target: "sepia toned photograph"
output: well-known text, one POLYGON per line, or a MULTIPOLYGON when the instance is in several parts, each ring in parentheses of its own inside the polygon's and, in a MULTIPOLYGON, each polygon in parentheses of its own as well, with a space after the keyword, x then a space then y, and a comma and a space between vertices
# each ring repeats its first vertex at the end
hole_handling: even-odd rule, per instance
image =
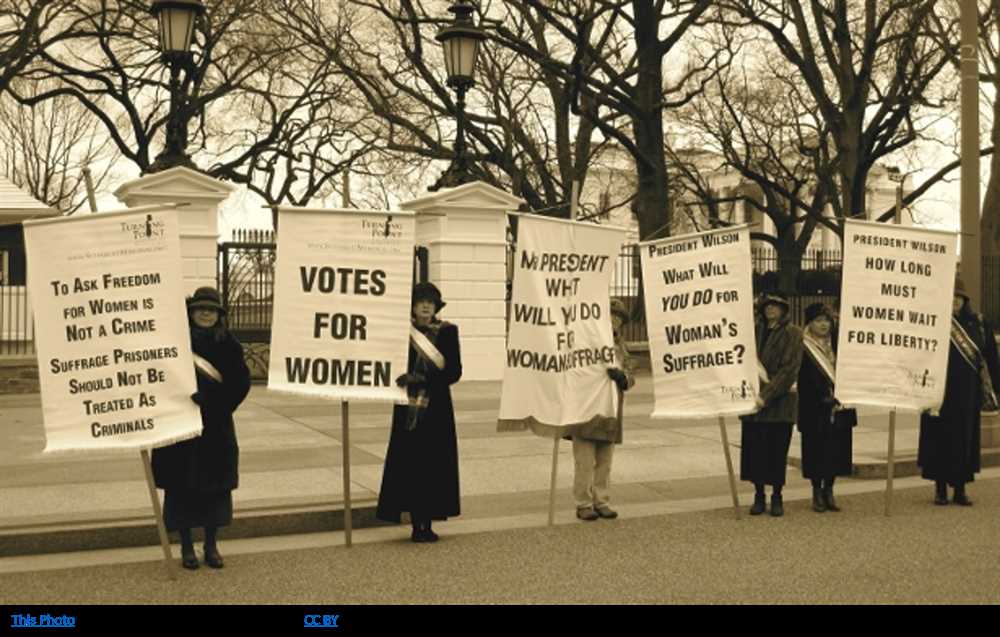
POLYGON ((0 0, 0 610, 0 629, 106 634, 126 618, 162 628, 370 634, 426 621, 493 623, 466 607, 529 606, 572 629, 622 630, 622 617, 588 606, 994 605, 1000 603, 1000 354, 1000 0, 0 0))

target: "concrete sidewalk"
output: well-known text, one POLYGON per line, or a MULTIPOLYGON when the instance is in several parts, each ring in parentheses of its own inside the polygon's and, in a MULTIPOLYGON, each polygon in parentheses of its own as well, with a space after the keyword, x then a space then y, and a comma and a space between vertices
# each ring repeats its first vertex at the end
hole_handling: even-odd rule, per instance
POLYGON ((997 603, 1000 598, 1000 571, 996 570, 995 539, 1000 531, 1000 469, 986 469, 972 488, 973 508, 931 505, 932 489, 917 476, 898 480, 892 517, 883 515, 884 496, 877 481, 851 481, 840 490, 841 513, 813 513, 806 489, 787 489, 785 518, 733 516, 725 496, 668 505, 622 505, 619 520, 583 523, 562 511, 554 527, 545 528, 536 515, 504 518, 501 525, 462 518, 435 526, 442 540, 433 546, 410 543, 404 528, 370 528, 357 531, 353 549, 343 547, 343 534, 332 532, 223 541, 226 569, 184 571, 174 558, 175 581, 167 580, 158 546, 48 555, 0 558, 0 586, 9 604, 320 604, 341 607, 346 604, 648 603, 856 603, 997 603))
MULTIPOLYGON (((139 453, 45 456, 39 395, 0 396, 0 556, 158 543, 139 453)), ((343 528, 342 443, 339 403, 277 393, 257 385, 235 416, 241 450, 240 488, 234 492, 237 521, 224 532, 230 538, 307 532, 343 528)), ((458 428, 463 519, 484 519, 537 514, 542 525, 547 511, 552 442, 529 433, 496 433, 500 382, 461 382, 453 388, 458 428)), ((627 395, 625 441, 617 450, 612 475, 614 504, 627 506, 728 495, 728 481, 718 421, 654 421, 649 418, 653 403, 651 379, 647 371, 627 395)), ((351 488, 355 527, 371 526, 389 433, 391 406, 353 402, 350 407, 351 488)), ((856 472, 863 477, 884 477, 888 414, 864 412, 854 438, 856 472)), ((899 415, 896 435, 897 476, 911 475, 916 471, 917 417, 899 415)), ((557 505, 561 511, 571 511, 572 456, 569 442, 560 443, 557 505)), ((740 423, 734 418, 726 421, 735 469, 739 470, 740 423)), ((797 468, 799 448, 797 433, 790 452, 789 488, 804 486, 797 468)), ((739 483, 746 503, 750 485, 739 483)))

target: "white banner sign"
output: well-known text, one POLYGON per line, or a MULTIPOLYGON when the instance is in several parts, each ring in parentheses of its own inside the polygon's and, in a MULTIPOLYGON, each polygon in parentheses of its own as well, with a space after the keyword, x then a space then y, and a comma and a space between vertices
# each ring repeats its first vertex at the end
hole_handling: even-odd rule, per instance
POLYGON ((519 220, 513 279, 513 297, 511 301, 506 366, 503 381, 499 420, 502 429, 535 424, 559 427, 588 423, 596 417, 616 417, 617 393, 605 370, 615 366, 613 337, 609 312, 609 284, 625 233, 622 229, 522 215, 519 220))
POLYGON ((372 400, 406 402, 405 390, 395 386, 395 378, 407 372, 407 365, 414 255, 415 219, 412 213, 395 211, 324 210, 280 208, 275 284, 272 339, 268 383, 270 389, 342 400, 372 400))
POLYGON ((45 451, 135 449, 155 447, 201 435, 200 411, 189 397, 197 390, 181 276, 182 269, 177 212, 163 209, 25 222, 28 285, 34 309, 36 346, 47 444, 45 451))
POLYGON ((754 329, 749 229, 744 226, 640 244, 647 324, 654 389, 655 404, 652 418, 696 418, 744 414, 754 412, 758 383, 754 329))
POLYGON ((910 410, 937 409, 943 400, 949 345, 951 306, 956 268, 956 237, 955 233, 848 220, 845 225, 843 282, 836 376, 836 399, 847 405, 868 405, 910 410))

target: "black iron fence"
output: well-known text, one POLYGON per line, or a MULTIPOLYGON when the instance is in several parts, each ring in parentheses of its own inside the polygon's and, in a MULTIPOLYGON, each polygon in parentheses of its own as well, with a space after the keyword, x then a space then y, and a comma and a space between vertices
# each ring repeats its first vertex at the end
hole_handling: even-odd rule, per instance
POLYGON ((25 355, 34 355, 34 331, 33 318, 25 284, 25 259, 23 247, 18 246, 0 249, 0 356, 25 355))
MULTIPOLYGON (((218 286, 226 308, 229 328, 241 341, 251 343, 270 343, 273 314, 273 303, 276 248, 273 231, 251 230, 240 230, 233 233, 233 241, 221 243, 218 250, 218 286)), ((421 246, 414 249, 414 278, 416 282, 428 281, 428 249, 421 246)))
POLYGON ((273 312, 274 266, 276 251, 274 242, 233 241, 219 244, 219 289, 226 309, 229 328, 242 342, 269 342, 273 312))
MULTIPOLYGON (((610 289, 610 296, 622 300, 632 317, 632 321, 624 327, 626 341, 642 342, 647 340, 644 308, 639 307, 643 302, 642 294, 641 263, 637 244, 626 244, 621 249, 612 278, 610 289)), ((840 267, 842 257, 840 251, 808 250, 803 256, 801 263, 802 271, 806 273, 840 267)), ((805 308, 812 303, 820 301, 834 304, 836 296, 831 294, 813 293, 810 288, 791 298, 793 320, 801 324, 805 308)), ((758 275, 776 271, 779 265, 779 260, 772 248, 754 248, 751 255, 753 271, 758 275)), ((755 284, 769 279, 755 276, 755 284)), ((799 278, 809 280, 808 276, 799 278)))
MULTIPOLYGON (((801 257, 800 266, 801 270, 822 270, 840 267, 842 263, 842 252, 838 250, 807 249, 801 257)), ((772 247, 754 247, 750 249, 754 272, 760 273, 779 270, 781 259, 772 247)), ((792 262, 793 258, 785 260, 792 262)))

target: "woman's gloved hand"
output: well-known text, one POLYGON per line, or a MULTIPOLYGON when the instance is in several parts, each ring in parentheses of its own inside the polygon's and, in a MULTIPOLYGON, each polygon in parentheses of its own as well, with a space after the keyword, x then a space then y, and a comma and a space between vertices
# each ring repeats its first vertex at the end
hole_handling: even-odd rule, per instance
POLYGON ((609 368, 607 371, 608 376, 616 383, 620 391, 625 392, 628 388, 628 380, 626 375, 620 368, 609 368))
POLYGON ((395 381, 398 387, 402 387, 410 385, 421 384, 426 383, 426 378, 423 374, 415 373, 407 373, 399 376, 395 381))

